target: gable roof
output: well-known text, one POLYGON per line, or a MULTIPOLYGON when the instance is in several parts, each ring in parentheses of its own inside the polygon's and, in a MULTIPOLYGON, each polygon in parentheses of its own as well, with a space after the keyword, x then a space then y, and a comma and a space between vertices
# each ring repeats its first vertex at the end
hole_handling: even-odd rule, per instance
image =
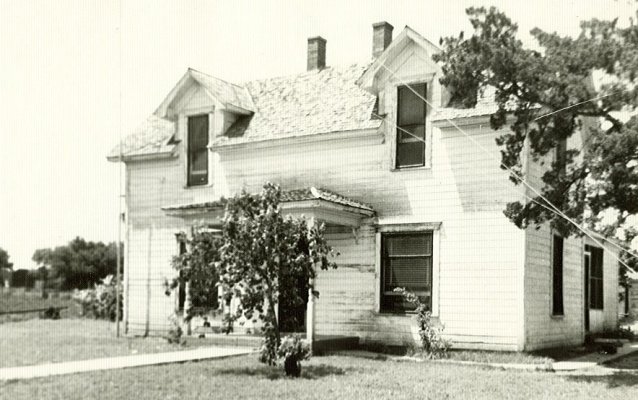
POLYGON ((194 82, 199 83, 211 97, 218 101, 226 108, 238 113, 247 114, 253 112, 253 106, 250 95, 246 88, 223 80, 190 68, 162 102, 154 114, 161 118, 166 118, 168 108, 173 101, 179 96, 194 82))
MULTIPOLYGON (((361 77, 357 80, 357 84, 371 91, 374 87, 373 81, 378 72, 382 70, 383 66, 387 65, 388 61, 394 58, 411 42, 415 43, 426 50, 430 54, 434 54, 441 51, 438 47, 408 26, 406 25, 404 29, 378 57, 374 60, 361 77)), ((433 60, 431 64, 435 65, 433 60)))
MULTIPOLYGON (((170 104, 196 81, 209 95, 238 117, 223 136, 215 137, 211 146, 218 148, 244 143, 328 133, 374 130, 379 128, 383 121, 373 115, 377 99, 375 94, 366 90, 385 61, 395 57, 411 40, 431 53, 439 52, 438 47, 407 26, 375 61, 363 64, 355 64, 345 67, 329 67, 288 76, 251 81, 239 86, 192 69, 188 70, 151 117, 123 141, 122 150, 124 159, 168 155, 172 155, 176 145, 172 140, 177 125, 167 118, 170 104)), ((492 99, 480 100, 476 107, 471 109, 439 108, 432 115, 432 121, 491 115, 497 109, 492 99)), ((112 161, 118 161, 119 145, 106 157, 112 161)))

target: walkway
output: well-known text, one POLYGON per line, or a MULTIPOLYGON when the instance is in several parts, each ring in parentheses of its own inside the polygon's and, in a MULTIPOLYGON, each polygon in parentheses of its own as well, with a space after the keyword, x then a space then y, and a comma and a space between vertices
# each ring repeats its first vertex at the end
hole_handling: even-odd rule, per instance
POLYGON ((619 351, 615 354, 609 355, 594 352, 583 356, 566 361, 554 362, 553 364, 553 368, 556 372, 563 371, 570 371, 586 369, 617 359, 638 351, 638 343, 634 342, 632 343, 626 343, 617 349, 619 351))
POLYGON ((145 354, 67 362, 28 366, 4 368, 0 368, 0 380, 26 379, 83 372, 126 368, 203 360, 208 359, 219 359, 248 354, 254 352, 253 348, 221 347, 208 347, 189 350, 150 354, 145 354))

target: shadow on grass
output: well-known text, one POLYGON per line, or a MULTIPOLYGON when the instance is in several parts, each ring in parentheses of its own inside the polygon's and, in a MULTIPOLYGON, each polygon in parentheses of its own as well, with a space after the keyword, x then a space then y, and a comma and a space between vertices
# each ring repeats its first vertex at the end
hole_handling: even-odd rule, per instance
POLYGON ((606 384, 607 388, 628 387, 638 386, 638 374, 618 372, 608 375, 579 375, 567 376, 565 379, 576 382, 599 383, 606 384))
MULTIPOLYGON (((262 365, 252 367, 234 368, 225 369, 218 372, 221 375, 254 376, 270 380, 286 379, 282 366, 271 367, 262 365)), ((346 369, 325 364, 302 366, 302 371, 301 378, 312 380, 321 378, 326 376, 337 375, 343 375, 354 369, 350 368, 346 368, 346 369)))

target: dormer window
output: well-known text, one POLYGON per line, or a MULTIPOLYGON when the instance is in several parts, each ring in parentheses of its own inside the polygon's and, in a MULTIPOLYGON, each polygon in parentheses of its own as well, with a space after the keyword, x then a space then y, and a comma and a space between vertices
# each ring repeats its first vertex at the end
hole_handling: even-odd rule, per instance
POLYGON ((208 185, 208 156, 209 130, 209 115, 202 115, 192 116, 188 117, 187 166, 187 181, 188 186, 208 185))
POLYGON ((398 87, 397 108, 397 132, 396 155, 396 168, 420 167, 425 165, 425 135, 427 104, 422 100, 426 98, 426 83, 398 87))

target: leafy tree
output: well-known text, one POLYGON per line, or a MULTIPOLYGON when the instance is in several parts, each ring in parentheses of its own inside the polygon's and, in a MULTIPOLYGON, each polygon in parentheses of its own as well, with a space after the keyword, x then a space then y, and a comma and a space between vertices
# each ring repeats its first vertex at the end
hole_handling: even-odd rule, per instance
MULTIPOLYGON (((323 269, 336 268, 336 264, 328 258, 335 255, 324 237, 324 225, 310 224, 303 218, 284 217, 279 206, 281 198, 281 192, 278 186, 267 183, 260 195, 253 195, 243 192, 228 201, 224 218, 223 233, 223 243, 220 249, 220 282, 224 290, 225 299, 238 298, 240 303, 238 312, 252 320, 256 313, 263 323, 264 339, 260 354, 260 361, 273 365, 277 358, 277 350, 281 341, 279 325, 275 306, 280 299, 284 298, 293 304, 303 302, 307 293, 299 293, 297 286, 299 278, 308 281, 315 277, 315 266, 323 269)), ((312 286, 313 293, 317 294, 312 286)))
POLYGON ((205 228, 198 228, 193 231, 192 237, 188 238, 184 235, 183 240, 188 251, 173 258, 173 267, 180 272, 170 283, 166 294, 182 285, 189 283, 192 309, 186 310, 191 318, 198 307, 206 307, 216 309, 218 305, 218 292, 217 285, 219 281, 218 264, 220 260, 219 249, 221 245, 221 238, 216 234, 205 228))
MULTIPOLYGON (((628 289, 632 287, 632 283, 628 274, 628 270, 624 265, 620 264, 619 265, 618 285, 624 290, 619 296, 621 301, 628 302, 629 300, 625 297, 628 292, 628 289)), ((621 252, 620 259, 622 261, 634 271, 638 271, 638 258, 632 254, 627 252, 621 252)), ((626 248, 632 248, 632 242, 637 235, 638 237, 638 229, 632 227, 624 229, 624 244, 626 248)))
POLYGON ((10 257, 7 251, 1 248, 0 249, 0 270, 7 269, 12 269, 14 263, 10 263, 9 260, 10 257))
MULTIPOLYGON (((442 52, 433 58, 442 65, 443 76, 440 82, 450 88, 452 103, 464 107, 471 107, 477 102, 477 93, 490 86, 495 88, 495 100, 499 108, 490 118, 492 129, 499 129, 509 124, 511 131, 496 138, 501 150, 503 165, 522 175, 521 156, 528 142, 533 157, 537 160, 555 149, 576 132, 583 131, 586 142, 582 149, 570 149, 554 161, 542 178, 545 186, 537 189, 571 219, 610 235, 626 222, 627 217, 638 212, 638 118, 634 116, 625 123, 615 116, 614 110, 634 110, 638 104, 638 25, 620 28, 615 21, 592 20, 581 23, 582 33, 575 38, 545 32, 537 28, 530 32, 538 44, 538 50, 526 48, 516 35, 518 27, 506 15, 494 8, 467 8, 474 33, 466 39, 462 31, 458 37, 441 38, 442 52), (607 82, 596 91, 591 80, 593 71, 603 72, 607 82), (603 217, 611 209, 616 215, 614 223, 602 222, 603 217)), ((509 202, 504 213, 520 228, 549 221, 554 228, 566 235, 578 233, 577 228, 547 209, 548 203, 537 195, 534 202, 509 202)), ((509 178, 519 185, 520 178, 513 173, 509 178)))
MULTIPOLYGON (((248 321, 260 319, 263 323, 264 342, 260 354, 260 361, 273 365, 277 358, 277 352, 281 342, 280 327, 275 308, 278 303, 294 307, 305 303, 308 291, 299 290, 299 281, 309 282, 315 275, 315 266, 322 269, 336 268, 336 264, 329 258, 335 255, 324 237, 324 225, 308 223, 306 219, 282 215, 280 208, 281 192, 278 186, 267 183, 260 194, 254 195, 243 192, 227 200, 221 238, 206 230, 196 230, 190 240, 187 253, 174 258, 173 265, 180 272, 179 277, 170 285, 174 290, 181 281, 190 281, 191 296, 212 303, 212 298, 217 296, 217 286, 223 287, 223 300, 229 305, 231 298, 237 298, 239 304, 235 319, 243 315, 248 321)), ((314 294, 318 295, 314 288, 307 284, 314 294)))
POLYGON ((87 241, 79 237, 77 237, 64 246, 59 246, 53 249, 39 249, 35 251, 32 259, 41 266, 46 266, 50 269, 52 277, 62 279, 62 289, 88 288, 99 282, 108 275, 115 275, 117 260, 115 243, 105 244, 101 242, 87 241))

